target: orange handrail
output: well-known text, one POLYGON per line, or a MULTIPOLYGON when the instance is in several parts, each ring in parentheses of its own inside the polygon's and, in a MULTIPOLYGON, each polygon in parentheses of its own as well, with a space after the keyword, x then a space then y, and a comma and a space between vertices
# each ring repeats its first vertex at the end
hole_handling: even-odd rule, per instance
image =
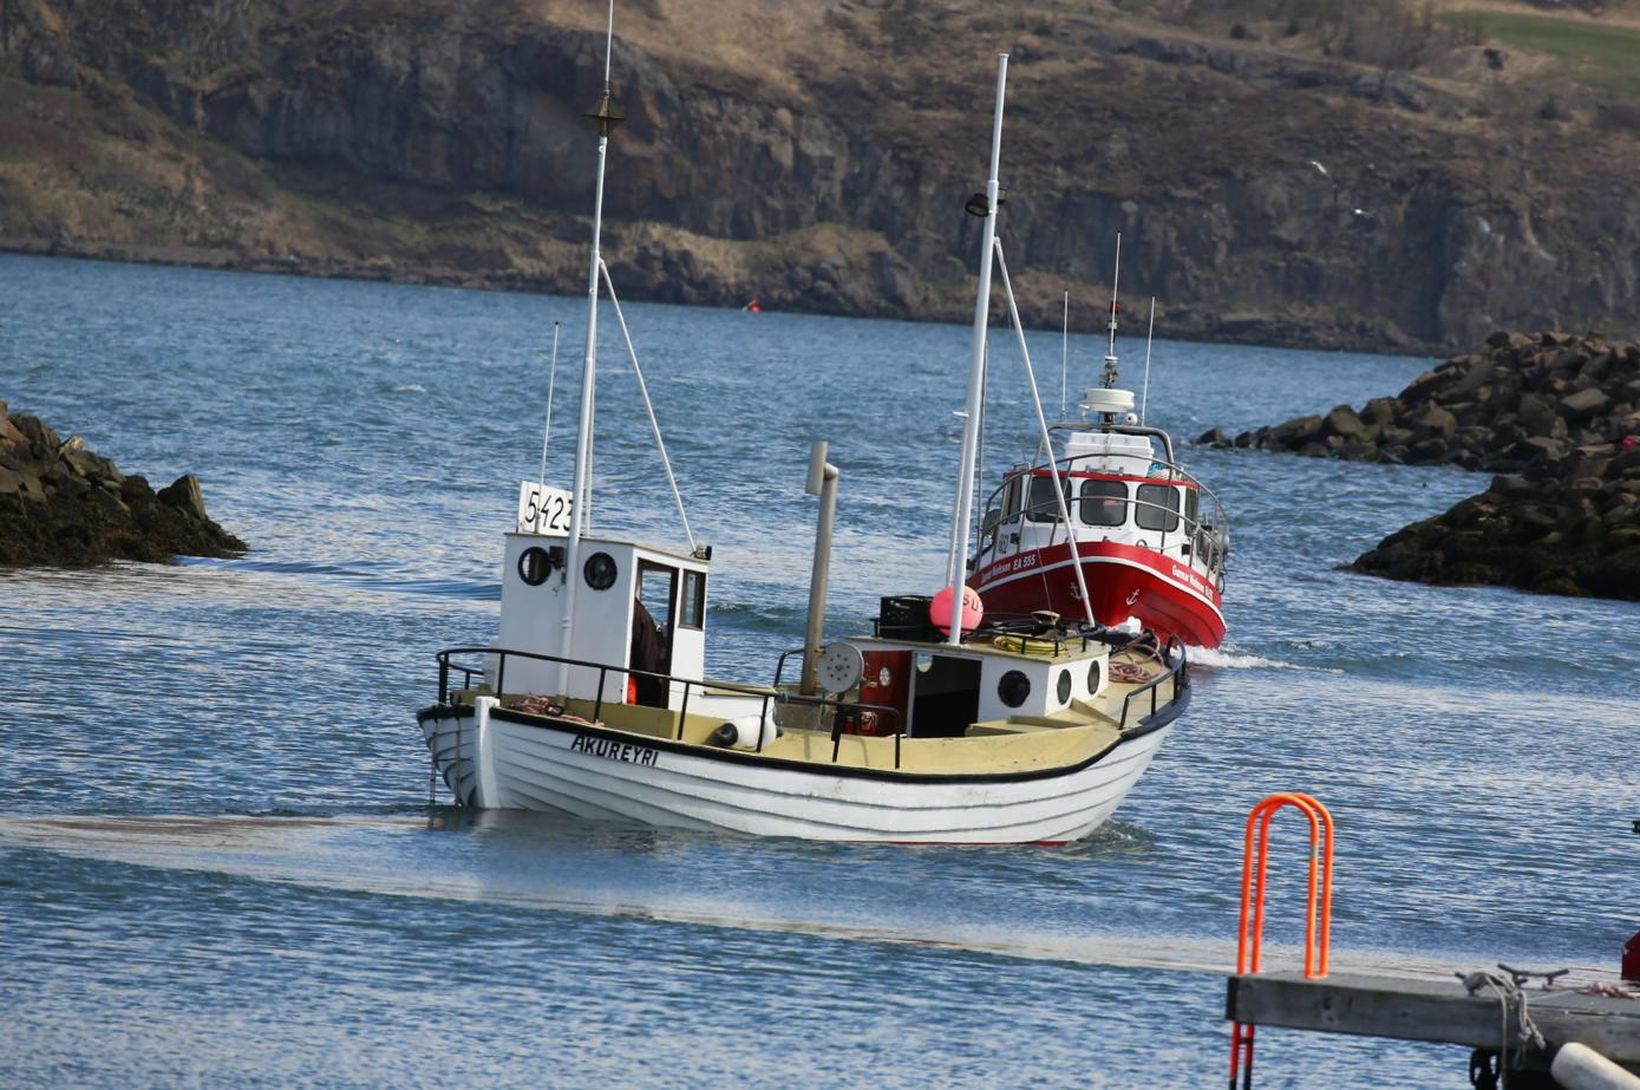
MULTIPOLYGON (((1327 808, 1311 795, 1299 793, 1278 793, 1261 800, 1250 812, 1246 829, 1236 972, 1240 975, 1260 972, 1265 908, 1270 826, 1277 811, 1291 805, 1306 815, 1310 828, 1310 855, 1303 972, 1306 978, 1326 976, 1329 962, 1334 840, 1333 820, 1327 808)), ((1236 1090, 1238 1072, 1242 1075, 1243 1090, 1251 1090, 1254 1025, 1237 1022, 1233 1024, 1229 1087, 1236 1090)))

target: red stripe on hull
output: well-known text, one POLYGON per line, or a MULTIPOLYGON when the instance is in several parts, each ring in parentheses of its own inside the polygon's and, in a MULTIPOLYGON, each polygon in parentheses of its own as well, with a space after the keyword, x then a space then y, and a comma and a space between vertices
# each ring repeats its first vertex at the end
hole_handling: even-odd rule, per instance
MULTIPOLYGON (((1220 592, 1189 567, 1149 549, 1109 542, 1079 542, 1079 551, 1095 620, 1106 626, 1120 625, 1132 616, 1164 638, 1174 635, 1194 646, 1216 648, 1222 641, 1225 633, 1220 592)), ((987 565, 969 582, 980 593, 988 612, 1024 613, 1048 608, 1070 619, 1083 616, 1068 544, 1025 552, 987 565)))

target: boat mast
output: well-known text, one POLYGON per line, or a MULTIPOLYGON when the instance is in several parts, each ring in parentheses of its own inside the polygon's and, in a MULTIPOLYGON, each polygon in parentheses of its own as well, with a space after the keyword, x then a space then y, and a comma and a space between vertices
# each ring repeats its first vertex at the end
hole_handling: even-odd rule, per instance
POLYGON ((966 563, 979 435, 985 361, 985 353, 995 236, 1004 99, 1008 54, 1002 52, 998 57, 997 75, 990 168, 986 188, 986 210, 982 231, 981 258, 975 310, 973 339, 965 408, 961 460, 954 510, 947 579, 951 600, 951 617, 947 640, 953 646, 961 641, 962 594, 966 576, 966 563))
POLYGON ((539 471, 537 479, 542 488, 546 488, 546 466, 551 424, 561 323, 556 321, 554 323, 546 417, 539 471))
MULTIPOLYGON (((588 313, 580 397, 578 432, 569 536, 565 568, 566 594, 562 626, 565 636, 559 650, 567 651, 574 613, 581 541, 590 521, 591 477, 596 372, 597 316, 601 259, 600 247, 605 168, 609 135, 625 116, 613 102, 610 79, 614 12, 614 0, 610 0, 607 25, 604 82, 601 97, 595 109, 586 116, 597 124, 599 135, 596 169, 594 218, 589 266, 588 313)), ((567 665, 563 670, 563 681, 567 684, 567 665)))

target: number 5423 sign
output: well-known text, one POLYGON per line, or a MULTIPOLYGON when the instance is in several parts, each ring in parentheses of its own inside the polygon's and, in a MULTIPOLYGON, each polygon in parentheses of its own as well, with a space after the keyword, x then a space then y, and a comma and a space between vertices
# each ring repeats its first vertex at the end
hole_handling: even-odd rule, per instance
POLYGON ((570 525, 571 495, 568 491, 531 481, 521 482, 517 520, 517 532, 554 536, 568 536, 570 525))

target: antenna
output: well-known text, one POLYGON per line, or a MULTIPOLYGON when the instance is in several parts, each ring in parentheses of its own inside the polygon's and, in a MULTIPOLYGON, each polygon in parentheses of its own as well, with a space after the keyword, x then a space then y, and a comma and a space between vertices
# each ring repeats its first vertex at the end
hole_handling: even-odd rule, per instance
POLYGON ((1067 411, 1066 394, 1068 375, 1068 289, 1064 294, 1062 326, 1062 364, 1061 387, 1061 420, 1065 419, 1067 411))
POLYGON ((1113 285, 1108 323, 1109 345, 1105 359, 1102 379, 1105 389, 1113 388, 1117 379, 1117 360, 1114 343, 1118 325, 1117 316, 1120 308, 1118 299, 1121 236, 1119 232, 1116 237, 1115 270, 1113 274, 1113 285))
POLYGON ((546 465, 552 415, 558 346, 561 323, 555 320, 554 325, 546 416, 538 481, 544 488, 546 484, 546 465))
POLYGON ((1149 330, 1147 335, 1145 365, 1140 412, 1140 423, 1144 425, 1148 404, 1148 384, 1150 372, 1151 356, 1151 349, 1153 337, 1155 310, 1155 297, 1152 295, 1150 303, 1149 330))

